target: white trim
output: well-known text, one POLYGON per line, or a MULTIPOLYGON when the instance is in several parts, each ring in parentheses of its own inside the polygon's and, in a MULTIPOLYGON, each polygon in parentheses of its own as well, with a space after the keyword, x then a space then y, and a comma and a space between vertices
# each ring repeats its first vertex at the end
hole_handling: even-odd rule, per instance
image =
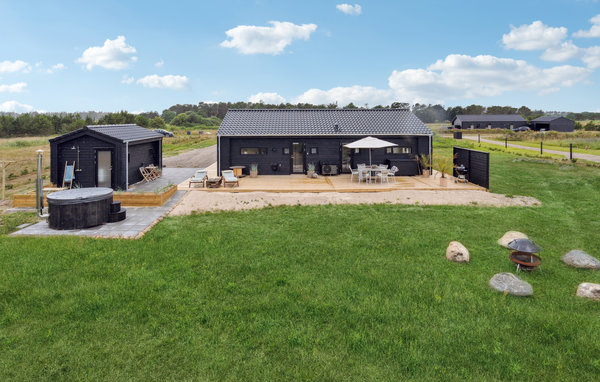
POLYGON ((125 191, 128 191, 129 182, 128 178, 129 172, 129 141, 127 141, 125 142, 126 148, 125 152, 126 156, 125 160, 126 166, 126 172, 125 170, 126 178, 126 186, 125 191))

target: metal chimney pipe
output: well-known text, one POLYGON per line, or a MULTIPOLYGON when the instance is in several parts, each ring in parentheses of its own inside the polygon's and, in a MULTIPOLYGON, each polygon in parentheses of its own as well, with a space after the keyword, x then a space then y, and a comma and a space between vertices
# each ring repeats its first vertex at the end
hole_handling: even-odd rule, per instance
POLYGON ((43 150, 36 150, 37 156, 37 168, 36 191, 36 210, 39 217, 44 218, 49 216, 43 213, 44 204, 43 201, 43 187, 42 170, 42 166, 43 150))

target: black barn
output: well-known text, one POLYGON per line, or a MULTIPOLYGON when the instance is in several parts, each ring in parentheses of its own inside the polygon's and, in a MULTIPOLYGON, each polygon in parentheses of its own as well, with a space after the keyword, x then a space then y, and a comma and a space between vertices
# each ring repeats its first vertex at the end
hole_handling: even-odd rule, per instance
POLYGON ((138 168, 153 164, 162 169, 162 135, 158 133, 136 125, 93 125, 50 139, 51 163, 51 182, 58 186, 62 185, 63 177, 66 163, 72 164, 75 160, 75 181, 82 187, 109 187, 114 189, 127 190, 129 185, 141 181, 142 176, 138 168))
POLYGON ((483 114, 479 115, 457 115, 452 121, 453 128, 460 129, 510 129, 522 126, 527 126, 527 121, 521 116, 517 114, 483 114))
POLYGON ((574 132, 574 121, 564 117, 560 116, 542 116, 532 120, 532 129, 538 131, 544 129, 548 131, 552 130, 562 132, 574 132))
POLYGON ((399 168, 397 175, 415 175, 420 172, 414 157, 420 154, 431 155, 432 131, 411 112, 403 109, 321 109, 247 110, 229 109, 217 133, 218 143, 218 171, 227 169, 231 166, 246 166, 244 172, 248 173, 251 164, 257 164, 259 174, 270 175, 286 175, 296 173, 306 173, 308 165, 313 163, 318 174, 333 174, 350 172, 350 167, 355 168, 357 163, 369 163, 369 149, 349 149, 343 146, 369 135, 397 144, 397 147, 372 150, 372 164, 385 163, 399 168))

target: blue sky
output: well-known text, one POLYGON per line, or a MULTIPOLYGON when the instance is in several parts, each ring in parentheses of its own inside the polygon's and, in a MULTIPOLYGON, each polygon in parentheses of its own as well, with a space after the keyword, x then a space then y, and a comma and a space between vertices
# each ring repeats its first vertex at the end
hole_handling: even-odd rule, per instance
POLYGON ((6 1, 0 0, 0 111, 160 111, 176 103, 197 103, 201 101, 307 102, 367 105, 388 104, 394 101, 443 104, 447 106, 472 104, 526 106, 548 110, 600 111, 600 4, 598 0, 494 1, 281 1, 267 0, 245 1, 6 1))

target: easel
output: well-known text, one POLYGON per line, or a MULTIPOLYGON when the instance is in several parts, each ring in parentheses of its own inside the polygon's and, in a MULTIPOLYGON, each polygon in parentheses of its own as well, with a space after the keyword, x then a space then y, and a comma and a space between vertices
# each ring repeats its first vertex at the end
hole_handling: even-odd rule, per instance
POLYGON ((5 198, 6 175, 6 168, 11 164, 15 162, 13 161, 7 161, 1 160, 0 163, 0 168, 2 168, 2 181, 1 198, 0 200, 4 200, 5 198))
POLYGON ((65 184, 68 183, 70 190, 72 187, 73 182, 74 180, 74 176, 75 162, 74 160, 72 165, 67 164, 69 163, 66 160, 65 165, 65 169, 63 174, 63 178, 62 187, 66 189, 65 184))

